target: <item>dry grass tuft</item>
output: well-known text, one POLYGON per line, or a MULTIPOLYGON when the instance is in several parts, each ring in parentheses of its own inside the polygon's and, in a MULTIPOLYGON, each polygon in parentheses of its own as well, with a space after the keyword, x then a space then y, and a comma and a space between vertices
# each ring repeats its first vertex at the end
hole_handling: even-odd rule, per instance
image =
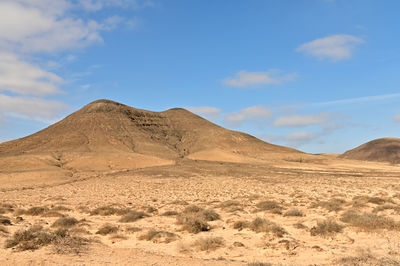
POLYGON ((180 215, 187 216, 194 216, 200 219, 207 221, 213 221, 218 220, 220 219, 220 215, 213 210, 208 209, 206 210, 194 205, 189 205, 184 209, 182 214, 180 215))
POLYGON ((12 238, 6 240, 5 244, 5 248, 15 248, 20 251, 27 250, 35 250, 47 245, 52 244, 56 253, 80 253, 83 246, 87 244, 89 240, 82 238, 69 235, 68 231, 64 229, 59 229, 53 232, 46 230, 44 230, 42 226, 33 226, 25 230, 19 230, 13 234, 12 238))
POLYGON ((242 220, 238 221, 236 221, 233 225, 233 227, 234 229, 238 229, 240 231, 244 229, 244 228, 248 228, 250 227, 250 223, 246 221, 242 220))
POLYGON ((65 216, 61 213, 57 211, 50 210, 46 212, 41 215, 43 217, 61 217, 65 216))
POLYGON ((218 205, 217 204, 217 208, 221 208, 228 212, 243 211, 243 206, 240 202, 233 200, 229 200, 224 202, 223 202, 218 205))
POLYGON ((199 215, 197 214, 199 213, 183 213, 178 216, 177 217, 177 224, 178 224, 182 225, 182 229, 187 231, 191 233, 196 233, 194 234, 204 231, 208 231, 210 230, 210 226, 204 218, 203 216, 199 215))
POLYGON ((119 222, 125 223, 134 222, 140 219, 147 217, 149 217, 149 215, 143 212, 133 211, 134 210, 130 211, 120 218, 119 222))
POLYGON ((118 231, 118 227, 107 224, 106 224, 99 228, 99 230, 95 233, 98 234, 103 235, 107 235, 112 233, 116 233, 118 231))
POLYGON ((195 205, 190 205, 186 207, 183 211, 183 213, 197 213, 204 210, 202 208, 195 205))
POLYGON ((332 211, 338 212, 339 211, 343 209, 343 205, 347 202, 346 201, 342 199, 334 198, 335 199, 331 199, 328 201, 321 201, 313 203, 310 207, 313 208, 321 207, 331 212, 332 211))
POLYGON ((50 209, 53 211, 71 211, 71 209, 64 206, 58 205, 53 207, 50 209))
POLYGON ((272 233, 279 237, 283 237, 283 235, 287 234, 287 233, 284 228, 283 228, 279 226, 275 223, 266 219, 261 218, 257 217, 259 218, 255 218, 249 225, 249 228, 253 231, 257 232, 257 233, 261 232, 272 233))
POLYGON ((111 235, 110 238, 112 240, 126 240, 129 238, 124 235, 120 234, 113 234, 115 235, 111 235))
POLYGON ((371 231, 383 229, 392 230, 400 230, 400 223, 397 222, 390 218, 385 217, 374 214, 367 213, 359 214, 352 211, 348 211, 342 214, 341 221, 342 221, 351 225, 359 228, 366 231, 371 231))
POLYGON ((297 223, 293 225, 296 229, 305 229, 309 228, 300 222, 297 223))
POLYGON ((4 214, 6 213, 13 212, 14 210, 14 206, 10 204, 4 203, 0 203, 0 214, 4 214))
POLYGON ((326 221, 316 223, 318 225, 312 228, 311 228, 310 232, 312 236, 320 235, 323 236, 331 236, 337 233, 338 233, 342 232, 343 228, 343 226, 339 224, 332 220, 324 220, 326 221))
POLYGON ((397 213, 395 214, 400 214, 400 207, 396 205, 390 204, 384 204, 386 205, 381 205, 374 208, 372 212, 374 213, 378 213, 382 211, 389 210, 393 210, 397 213))
POLYGON ((178 239, 178 236, 175 234, 170 232, 164 231, 160 231, 152 229, 145 234, 138 237, 139 240, 143 240, 152 241, 155 243, 169 243, 174 241, 178 239))
POLYGON ((179 214, 178 212, 174 211, 167 211, 163 213, 162 216, 175 216, 179 214))
POLYGON ((0 226, 0 235, 7 235, 9 233, 6 227, 1 225, 0 226))
POLYGON ((12 225, 10 218, 5 216, 0 216, 0 225, 12 225))
POLYGON ((361 196, 357 196, 353 198, 353 207, 362 207, 366 206, 367 203, 371 203, 377 205, 381 205, 387 203, 392 203, 394 202, 390 199, 386 199, 379 197, 361 196))
POLYGON ((125 229, 127 230, 126 231, 129 233, 133 233, 137 232, 142 231, 142 228, 136 227, 129 227, 125 229))
POLYGON ((87 246, 90 241, 86 238, 74 236, 70 236, 69 234, 64 235, 66 236, 60 237, 60 236, 55 238, 52 242, 53 246, 53 251, 58 254, 80 254, 86 251, 87 250, 87 246))
POLYGON ((355 266, 368 265, 381 266, 385 266, 389 265, 396 266, 400 265, 400 261, 396 259, 386 257, 382 257, 378 258, 373 255, 369 252, 364 251, 359 254, 360 255, 354 256, 350 256, 341 258, 335 261, 334 264, 338 265, 355 266))
POLYGON ((279 205, 280 204, 275 201, 262 201, 264 202, 260 202, 255 206, 261 211, 268 211, 275 214, 282 214, 283 207, 279 205))
POLYGON ((199 248, 202 251, 212 251, 224 246, 225 244, 225 243, 222 237, 208 237, 204 238, 199 238, 196 240, 195 241, 192 246, 199 248))
POLYGON ((284 213, 284 216, 289 216, 302 217, 304 216, 303 212, 297 209, 292 209, 288 210, 288 211, 284 213))
POLYGON ((27 215, 36 216, 41 215, 48 211, 49 209, 46 207, 32 207, 27 210, 23 210, 21 209, 16 211, 16 214, 19 215, 27 215))
POLYGON ((58 219, 53 223, 52 227, 56 227, 67 228, 74 226, 77 224, 78 224, 78 220, 72 217, 62 217, 58 219))
POLYGON ((103 206, 95 209, 90 212, 90 215, 111 216, 109 215, 124 215, 130 212, 131 210, 127 208, 119 208, 112 206, 103 206))
POLYGON ((250 262, 252 263, 248 263, 247 266, 271 266, 273 265, 269 263, 259 262, 250 262))

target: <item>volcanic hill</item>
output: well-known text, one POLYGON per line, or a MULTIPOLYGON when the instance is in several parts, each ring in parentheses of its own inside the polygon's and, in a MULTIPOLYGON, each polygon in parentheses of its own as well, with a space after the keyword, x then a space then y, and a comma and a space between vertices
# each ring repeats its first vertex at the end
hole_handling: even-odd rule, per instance
POLYGON ((339 157, 343 158, 360 160, 384 162, 395 163, 395 164, 400 163, 400 139, 396 138, 381 138, 366 143, 360 146, 346 152, 339 157))
POLYGON ((0 157, 28 155, 41 156, 49 156, 54 159, 52 163, 79 169, 92 170, 131 168, 159 165, 172 164, 179 158, 184 158, 204 160, 237 162, 262 160, 273 157, 278 154, 303 154, 296 150, 267 143, 247 134, 225 129, 210 122, 184 109, 176 108, 161 112, 153 112, 134 108, 108 100, 96 100, 57 123, 30 136, 0 144, 0 157))

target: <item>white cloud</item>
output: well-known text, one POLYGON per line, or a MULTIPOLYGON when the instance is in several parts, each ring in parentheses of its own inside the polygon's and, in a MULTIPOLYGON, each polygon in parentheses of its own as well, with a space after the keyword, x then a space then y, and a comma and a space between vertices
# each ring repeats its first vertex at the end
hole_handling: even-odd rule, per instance
POLYGON ((232 126, 240 126, 242 123, 252 121, 264 121, 272 117, 273 113, 269 108, 262 105, 257 105, 259 106, 254 106, 242 109, 239 111, 235 113, 230 113, 225 115, 224 121, 228 124, 232 126))
POLYGON ((261 138, 268 142, 277 143, 283 143, 284 145, 288 145, 294 147, 298 147, 315 140, 324 134, 320 133, 315 133, 303 131, 299 131, 301 132, 294 132, 283 136, 265 135, 260 135, 260 139, 261 138))
POLYGON ((305 53, 320 59, 329 59, 334 61, 338 61, 350 58, 355 47, 360 44, 364 42, 364 40, 355 36, 343 34, 334 35, 314 40, 310 42, 304 44, 297 48, 296 51, 305 53))
POLYGON ((400 114, 398 115, 393 116, 393 118, 392 118, 394 122, 400 122, 400 114))
POLYGON ((0 52, 0 91, 7 91, 18 94, 27 95, 47 95, 59 93, 62 91, 56 86, 64 81, 60 77, 52 73, 48 72, 33 64, 25 62, 19 59, 15 54, 0 52))
POLYGON ((328 117, 328 113, 318 113, 320 114, 310 115, 297 115, 283 116, 278 118, 274 121, 273 125, 279 127, 300 127, 314 125, 321 125, 325 123, 328 117))
POLYGON ((51 100, 46 100, 41 98, 29 97, 22 97, 18 96, 14 97, 0 94, 0 112, 13 115, 37 120, 42 121, 48 121, 53 120, 58 118, 58 113, 63 110, 65 110, 68 106, 60 102, 51 100))
POLYGON ((121 7, 126 8, 139 9, 147 7, 151 7, 156 6, 154 2, 150 0, 80 0, 79 3, 80 7, 88 11, 98 11, 104 8, 109 7, 121 7))
POLYGON ((199 107, 187 107, 188 110, 192 112, 211 119, 218 119, 220 115, 221 111, 221 109, 213 107, 205 106, 201 106, 199 107))
POLYGON ((101 32, 115 29, 123 24, 128 28, 138 25, 139 20, 112 15, 102 21, 96 21, 80 15, 79 11, 86 10, 95 11, 107 7, 127 7, 135 9, 154 5, 150 0, 19 0, 0 0, 0 92, 9 92, 0 94, 0 115, 12 115, 46 120, 56 118, 58 112, 66 106, 58 101, 49 100, 42 97, 64 92, 59 88, 64 82, 60 76, 47 70, 50 69, 55 70, 77 59, 71 55, 58 62, 48 59, 44 60, 36 56, 46 53, 52 55, 74 49, 80 49, 96 43, 103 43, 101 32), (32 62, 42 62, 44 66, 39 65, 32 62))
POLYGON ((319 135, 314 133, 308 132, 302 131, 304 132, 297 132, 291 133, 285 136, 284 135, 284 140, 285 140, 287 144, 295 147, 300 146, 313 140, 319 137, 319 135))
POLYGON ((39 0, 35 0, 36 5, 25 5, 20 1, 6 1, 0 2, 0 45, 4 48, 15 50, 19 49, 26 52, 51 52, 64 50, 74 48, 81 48, 96 42, 103 42, 99 32, 105 29, 102 24, 92 20, 85 21, 81 19, 66 15, 67 7, 57 9, 57 11, 49 12, 45 6, 40 5, 48 1, 39 0))
POLYGON ((243 70, 245 71, 240 71, 232 78, 228 78, 222 81, 223 84, 229 86, 242 88, 251 87, 256 87, 264 85, 276 84, 280 84, 283 82, 292 80, 296 78, 297 74, 293 73, 291 74, 281 75, 280 71, 275 70, 271 70, 264 72, 250 72, 243 70))
POLYGON ((390 99, 400 98, 400 93, 396 93, 392 94, 385 94, 381 95, 369 96, 353 98, 338 100, 324 102, 314 103, 310 105, 319 106, 340 105, 348 104, 365 103, 385 100, 390 99))

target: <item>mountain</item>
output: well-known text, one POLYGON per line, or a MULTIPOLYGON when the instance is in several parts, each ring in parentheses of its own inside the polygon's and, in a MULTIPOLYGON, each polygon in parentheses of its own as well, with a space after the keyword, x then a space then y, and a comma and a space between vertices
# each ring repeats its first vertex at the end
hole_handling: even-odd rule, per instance
POLYGON ((43 156, 47 155, 54 159, 56 164, 87 170, 140 167, 156 165, 170 164, 179 158, 238 162, 263 160, 277 154, 300 154, 300 152, 292 149, 267 143, 247 134, 226 129, 212 123, 184 109, 176 108, 161 112, 153 112, 134 108, 108 100, 96 100, 57 123, 30 136, 0 144, 0 157, 27 155, 43 156))
POLYGON ((339 157, 343 158, 360 160, 373 161, 383 162, 396 163, 394 164, 400 163, 400 138, 381 138, 366 143, 360 146, 346 152, 339 157))

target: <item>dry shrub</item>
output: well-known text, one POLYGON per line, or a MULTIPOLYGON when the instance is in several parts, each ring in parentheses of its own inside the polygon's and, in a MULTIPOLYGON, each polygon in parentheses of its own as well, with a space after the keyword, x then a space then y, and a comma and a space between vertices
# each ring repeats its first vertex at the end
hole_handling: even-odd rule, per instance
POLYGON ((342 199, 334 198, 335 199, 331 199, 328 201, 321 201, 313 203, 310 207, 313 208, 321 207, 328 210, 329 211, 334 211, 336 212, 342 210, 343 206, 346 202, 346 201, 342 199))
POLYGON ((107 224, 106 224, 99 228, 99 229, 96 233, 96 234, 105 235, 113 233, 116 233, 118 231, 118 227, 107 224))
POLYGON ((130 211, 120 218, 119 222, 126 223, 130 222, 134 222, 140 219, 150 216, 143 212, 134 211, 130 211))
POLYGON ((282 214, 283 207, 279 205, 280 204, 275 201, 262 201, 264 202, 260 202, 255 206, 261 211, 268 211, 275 214, 282 214))
POLYGON ((386 199, 379 197, 361 196, 357 196, 353 198, 353 206, 356 207, 362 207, 366 206, 367 203, 373 203, 371 204, 381 205, 385 203, 392 203, 394 202, 390 199, 386 199))
POLYGON ((51 211, 48 211, 42 214, 41 216, 44 217, 63 217, 64 215, 57 211, 49 210, 51 211))
POLYGON ((385 199, 378 197, 369 197, 368 202, 368 203, 372 203, 377 205, 381 205, 387 202, 385 199))
POLYGON ((382 229, 393 230, 400 230, 400 223, 397 222, 390 218, 385 217, 374 214, 367 213, 359 214, 352 211, 348 211, 342 214, 341 221, 348 223, 351 225, 359 228, 366 231, 370 231, 382 229))
POLYGON ((317 225, 312 228, 311 228, 310 232, 312 236, 320 235, 323 236, 331 236, 337 233, 342 232, 343 228, 343 226, 339 224, 332 220, 326 220, 322 222, 318 222, 317 225))
POLYGON ((186 201, 182 200, 176 200, 172 202, 169 204, 182 205, 188 205, 190 204, 186 201))
POLYGON ((249 228, 253 231, 257 232, 257 233, 261 232, 272 233, 279 237, 283 237, 283 235, 288 233, 283 228, 279 226, 275 223, 266 219, 261 218, 257 217, 249 224, 249 228))
POLYGON ((202 251, 212 251, 224 246, 225 245, 224 240, 222 237, 206 237, 204 238, 198 238, 193 244, 193 246, 198 248, 202 251))
POLYGON ((203 210, 202 208, 195 205, 190 205, 186 207, 183 211, 183 213, 195 213, 199 212, 203 210))
POLYGON ((200 212, 200 216, 201 214, 205 220, 208 221, 213 221, 218 220, 220 219, 220 215, 213 210, 211 210, 207 209, 209 210, 204 210, 200 212))
POLYGON ((337 265, 356 266, 368 265, 381 266, 390 266, 388 265, 396 266, 400 265, 400 261, 392 258, 385 257, 377 258, 368 251, 364 251, 360 252, 361 253, 355 256, 353 256, 343 257, 333 262, 337 265))
POLYGON ((187 231, 191 233, 196 233, 194 234, 204 231, 208 231, 210 230, 210 226, 207 222, 202 216, 197 213, 183 213, 178 216, 177 217, 177 224, 178 224, 182 225, 182 229, 187 231))
POLYGON ((0 206, 0 214, 4 214, 6 213, 13 212, 14 210, 14 206, 10 204, 5 203, 1 203, 0 206))
POLYGON ((69 228, 69 233, 72 235, 90 235, 91 233, 87 230, 84 228, 75 227, 70 229, 69 228))
POLYGON ((0 226, 0 235, 7 235, 9 233, 6 227, 1 225, 0 226))
POLYGON ((129 233, 133 233, 137 232, 142 231, 142 228, 136 227, 129 227, 125 229, 127 230, 126 231, 129 233))
POLYGON ((293 225, 296 229, 308 229, 306 228, 308 227, 303 224, 299 222, 293 225))
POLYGON ((115 240, 126 240, 129 238, 125 236, 120 234, 115 234, 111 236, 110 239, 115 240))
POLYGON ((305 215, 302 213, 303 212, 297 209, 291 209, 284 213, 284 216, 289 216, 302 217, 305 215))
POLYGON ((54 238, 54 236, 44 231, 42 226, 33 226, 26 230, 20 230, 14 233, 11 239, 7 239, 5 243, 5 248, 10 248, 15 247, 19 250, 34 250, 39 248, 42 246, 48 245, 54 238))
POLYGON ((248 263, 247 266, 271 266, 273 265, 269 263, 259 262, 250 262, 252 263, 248 263))
POLYGON ((119 208, 112 206, 103 206, 95 209, 90 212, 90 215, 111 216, 109 215, 124 215, 130 212, 131 210, 127 208, 119 208))
POLYGON ((5 216, 0 216, 0 225, 10 225, 12 224, 10 218, 5 216))
POLYGON ((390 204, 384 204, 386 205, 381 205, 374 208, 372 212, 374 213, 378 213, 382 211, 389 210, 389 209, 394 210, 398 215, 400 212, 400 207, 396 205, 390 204))
POLYGON ((145 212, 150 213, 154 213, 158 211, 157 208, 150 206, 144 206, 140 209, 143 209, 145 212))
POLYGON ((202 219, 206 221, 214 221, 220 219, 220 215, 213 210, 207 209, 205 210, 199 207, 194 205, 189 205, 191 206, 187 206, 183 211, 183 214, 186 215, 192 215, 196 216, 200 219, 202 219))
POLYGON ((56 253, 68 253, 70 252, 79 253, 83 245, 87 244, 89 242, 87 239, 76 237, 70 236, 67 230, 63 229, 59 229, 53 232, 46 230, 44 230, 42 226, 33 226, 25 230, 19 230, 13 234, 12 238, 6 240, 5 244, 5 248, 15 248, 20 251, 25 250, 35 250, 53 243, 56 253))
POLYGON ((18 215, 26 215, 37 216, 42 214, 48 211, 49 209, 46 207, 33 207, 26 210, 17 210, 16 213, 18 215))
POLYGON ((233 224, 233 228, 236 229, 238 229, 240 231, 244 229, 245 228, 249 228, 250 224, 249 222, 242 220, 238 221, 237 221, 233 224))
POLYGON ((237 201, 232 200, 228 200, 228 201, 223 202, 216 206, 219 208, 221 208, 228 212, 243 211, 243 205, 237 201))
POLYGON ((174 211, 167 211, 163 213, 162 216, 175 216, 179 214, 178 212, 174 211))
POLYGON ((78 223, 78 220, 72 217, 62 217, 58 219, 53 223, 52 227, 57 227, 68 228, 74 226, 78 223))
POLYGON ((50 209, 53 211, 71 211, 71 209, 64 206, 58 205, 53 207, 50 209))
POLYGON ((155 243, 169 243, 174 241, 177 240, 178 236, 176 234, 166 231, 160 231, 152 229, 145 234, 138 237, 139 240, 143 240, 152 241, 155 243))
POLYGON ((61 236, 55 237, 54 241, 52 242, 53 246, 53 251, 58 254, 79 254, 84 252, 87 250, 87 246, 90 241, 88 239, 81 237, 74 236, 70 236, 69 234, 64 235, 66 236, 61 236))

